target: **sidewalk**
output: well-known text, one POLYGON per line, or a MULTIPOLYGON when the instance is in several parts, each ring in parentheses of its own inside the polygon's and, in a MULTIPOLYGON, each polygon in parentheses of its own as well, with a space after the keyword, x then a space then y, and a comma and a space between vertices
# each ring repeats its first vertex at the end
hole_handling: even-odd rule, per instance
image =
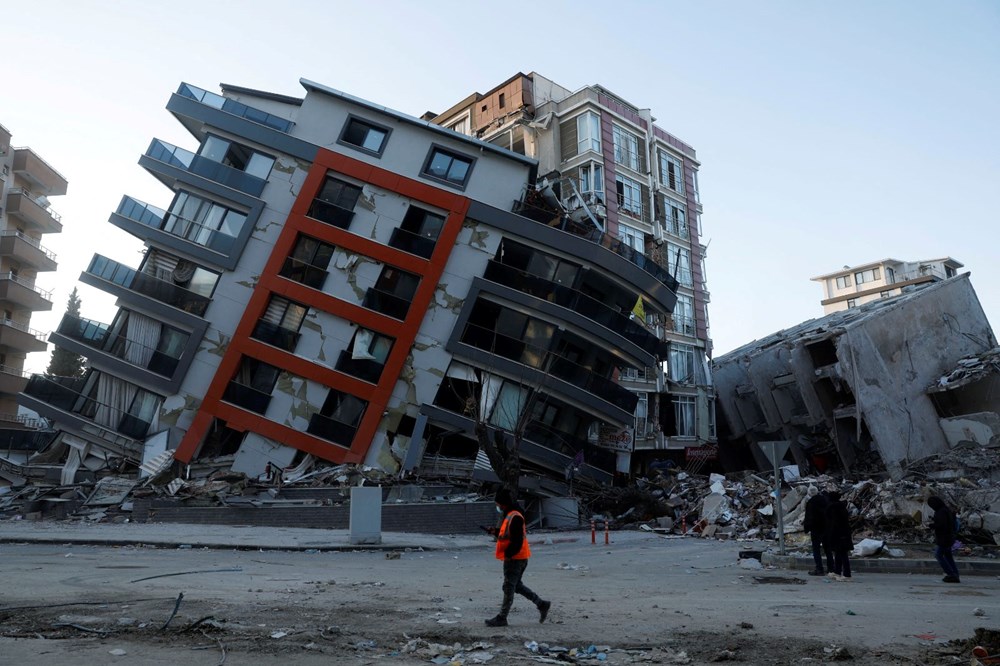
MULTIPOLYGON (((864 573, 897 573, 930 574, 941 573, 941 567, 933 557, 916 556, 899 558, 879 557, 850 558, 851 572, 864 573)), ((771 551, 765 551, 761 557, 762 564, 797 571, 809 571, 814 569, 814 562, 811 554, 787 554, 783 556, 771 551)), ((959 557, 955 561, 962 576, 1000 575, 1000 560, 994 559, 959 557)))

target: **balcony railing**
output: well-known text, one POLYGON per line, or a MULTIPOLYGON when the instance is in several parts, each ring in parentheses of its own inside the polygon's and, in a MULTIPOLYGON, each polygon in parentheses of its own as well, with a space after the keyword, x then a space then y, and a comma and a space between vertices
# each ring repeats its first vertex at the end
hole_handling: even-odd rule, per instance
POLYGON ((308 433, 342 446, 350 447, 355 435, 357 431, 357 426, 353 426, 316 413, 312 415, 307 431, 308 433))
POLYGON ((92 421, 104 428, 108 428, 135 441, 141 439, 147 435, 151 423, 120 409, 81 394, 87 380, 86 378, 48 377, 36 374, 31 377, 23 392, 28 395, 65 412, 73 413, 92 421))
POLYGON ((6 318, 0 319, 0 325, 4 326, 8 326, 29 334, 39 340, 44 342, 47 341, 47 335, 40 331, 31 328, 24 324, 5 317, 6 318))
POLYGON ((935 268, 928 266, 915 271, 903 273, 894 273, 892 281, 887 281, 887 284, 892 284, 929 277, 939 280, 943 280, 947 277, 945 273, 935 268))
POLYGON ((690 236, 689 231, 685 219, 675 218, 669 216, 665 216, 660 219, 661 225, 665 232, 672 235, 687 240, 690 236))
POLYGON ((4 365, 0 365, 0 373, 11 375, 23 378, 31 378, 32 373, 19 369, 4 365))
POLYGON ((279 274, 281 276, 300 283, 318 290, 322 289, 328 275, 328 271, 320 268, 298 259, 289 256, 285 261, 279 274))
POLYGON ((108 345, 109 326, 103 323, 66 314, 61 321, 57 329, 60 334, 134 365, 141 367, 161 376, 171 377, 176 369, 180 359, 167 354, 154 347, 120 337, 114 342, 108 345), (144 364, 138 363, 133 359, 147 359, 144 364))
POLYGON ((41 201, 31 193, 31 191, 25 188, 19 187, 13 187, 7 190, 8 194, 18 194, 27 199, 43 210, 54 220, 61 223, 61 215, 51 208, 50 204, 46 201, 41 201))
POLYGON ((379 312, 399 320, 404 320, 408 312, 410 301, 372 287, 367 290, 362 303, 363 307, 379 312))
POLYGON ((430 258, 436 245, 436 240, 424 237, 396 227, 393 231, 389 241, 390 246, 421 257, 430 258))
POLYGON ((271 322, 259 320, 251 334, 251 337, 265 343, 290 352, 294 350, 300 337, 299 332, 291 329, 285 328, 271 322))
POLYGON ((246 105, 237 101, 205 90, 183 82, 176 93, 212 107, 283 132, 289 132, 294 123, 288 120, 246 105))
POLYGON ((217 230, 129 197, 124 196, 116 212, 121 216, 152 228, 157 229, 204 247, 226 254, 231 250, 236 241, 234 237, 217 230))
POLYGON ((343 229, 348 229, 354 216, 354 211, 346 209, 334 204, 318 198, 314 199, 308 211, 307 216, 330 225, 343 229))
POLYGON ((696 323, 695 318, 676 314, 672 314, 672 330, 675 332, 690 336, 696 335, 696 323))
POLYGON ((263 392, 232 380, 227 386, 223 395, 223 400, 253 412, 263 415, 266 411, 272 396, 268 393, 263 392))
POLYGON ((8 230, 0 232, 0 237, 14 237, 18 238, 42 252, 46 257, 52 261, 56 261, 56 255, 52 252, 40 244, 40 241, 27 235, 20 231, 14 230, 8 230))
POLYGON ((18 284, 34 292, 46 300, 51 300, 51 291, 42 290, 35 286, 35 282, 19 276, 13 272, 8 272, 0 274, 0 280, 9 280, 18 284))
POLYGON ((100 255, 95 255, 86 271, 96 277, 121 286, 198 316, 203 316, 212 299, 146 273, 141 273, 100 255))
POLYGON ((629 340, 650 354, 656 355, 660 352, 661 342, 654 334, 632 320, 627 316, 580 292, 516 268, 491 260, 487 267, 484 278, 564 307, 580 314, 629 340))
POLYGON ((377 384, 381 376, 384 366, 384 364, 372 359, 354 359, 351 352, 347 350, 341 351, 336 364, 335 369, 373 384, 377 384))
POLYGON ((635 394, 619 385, 612 380, 601 376, 582 366, 558 355, 554 352, 499 333, 493 330, 473 324, 468 324, 461 338, 462 342, 491 353, 535 368, 539 368, 557 378, 581 388, 630 413, 634 411, 637 399, 635 394))
POLYGON ((145 154, 150 158, 209 179, 231 188, 236 189, 256 197, 260 196, 267 181, 251 174, 172 145, 154 138, 145 154))

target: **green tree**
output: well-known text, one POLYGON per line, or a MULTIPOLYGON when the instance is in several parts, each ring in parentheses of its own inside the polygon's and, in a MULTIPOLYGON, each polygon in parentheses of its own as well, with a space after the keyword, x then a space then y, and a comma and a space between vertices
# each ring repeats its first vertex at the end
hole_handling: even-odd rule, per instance
MULTIPOLYGON (((80 355, 55 345, 48 367, 45 372, 46 376, 77 377, 82 377, 84 373, 84 358, 80 355)), ((68 299, 66 315, 79 321, 81 301, 75 286, 68 299)))

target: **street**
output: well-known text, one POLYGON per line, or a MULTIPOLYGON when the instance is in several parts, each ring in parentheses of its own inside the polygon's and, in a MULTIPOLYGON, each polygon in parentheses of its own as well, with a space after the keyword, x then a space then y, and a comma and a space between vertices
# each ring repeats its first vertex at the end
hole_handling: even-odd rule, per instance
POLYGON ((377 551, 300 552, 14 544, 0 546, 4 575, 0 590, 0 653, 8 664, 100 663, 161 664, 273 664, 282 662, 367 664, 378 660, 404 664, 431 663, 435 644, 460 645, 460 662, 502 664, 552 658, 524 647, 526 642, 573 648, 608 646, 605 663, 704 663, 720 660, 779 664, 828 658, 838 648, 846 648, 856 663, 954 663, 929 660, 924 651, 954 639, 970 640, 976 627, 994 627, 1000 614, 1000 583, 995 576, 966 577, 961 585, 945 585, 937 575, 867 574, 843 583, 797 571, 744 569, 737 555, 754 544, 661 537, 640 532, 614 532, 611 545, 591 545, 589 532, 533 534, 532 557, 523 582, 554 604, 547 623, 539 625, 534 607, 518 596, 507 628, 489 629, 482 621, 495 614, 500 602, 501 569, 485 536, 482 549, 389 553, 377 551))

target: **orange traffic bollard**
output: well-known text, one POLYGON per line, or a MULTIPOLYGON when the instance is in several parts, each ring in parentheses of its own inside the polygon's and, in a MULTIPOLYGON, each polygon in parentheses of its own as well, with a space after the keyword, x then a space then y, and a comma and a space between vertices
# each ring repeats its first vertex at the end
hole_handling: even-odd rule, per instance
POLYGON ((592 544, 596 544, 596 532, 595 523, 594 519, 591 519, 590 523, 591 529, 591 540, 592 544))

